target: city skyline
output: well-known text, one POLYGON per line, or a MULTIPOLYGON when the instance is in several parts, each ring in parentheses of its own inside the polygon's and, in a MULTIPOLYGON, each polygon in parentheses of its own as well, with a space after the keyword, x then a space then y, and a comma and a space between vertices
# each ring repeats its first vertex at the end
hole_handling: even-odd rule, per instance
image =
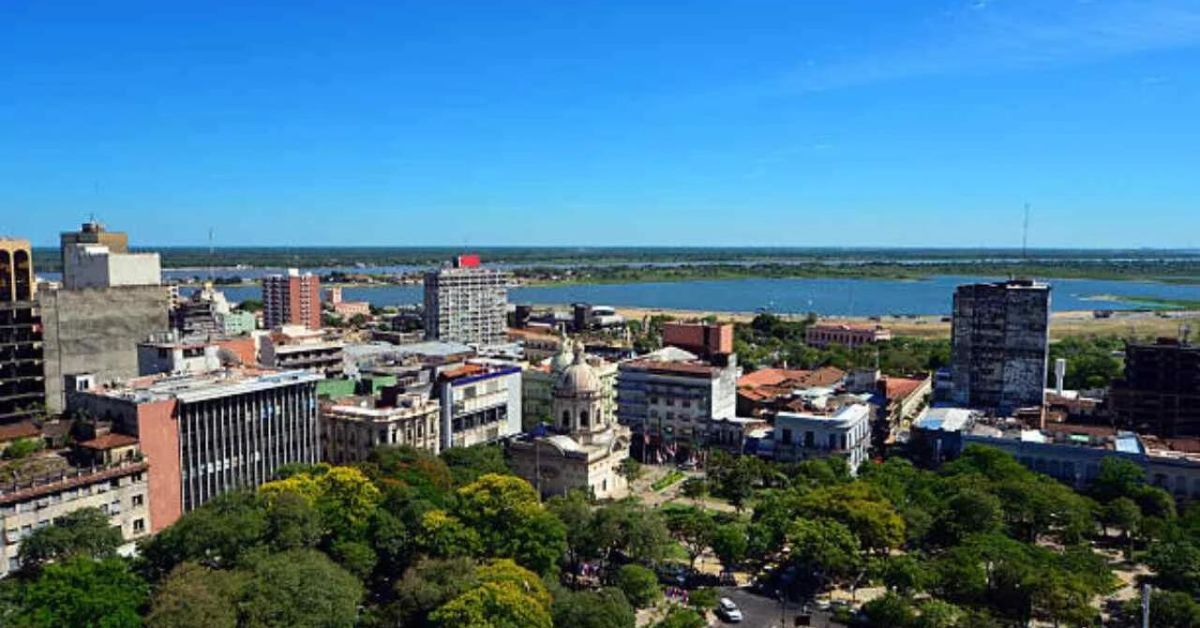
POLYGON ((334 246, 840 246, 850 232, 861 246, 1020 247, 1024 204, 1031 203, 1030 248, 1197 248, 1195 201, 1200 185, 1189 171, 1200 126, 1195 120, 1200 10, 1192 1, 1047 2, 970 0, 889 5, 857 1, 830 6, 763 1, 748 10, 708 2, 683 13, 668 4, 616 3, 553 8, 534 4, 371 7, 320 2, 295 10, 214 3, 194 12, 143 2, 70 9, 19 3, 0 9, 0 92, 16 93, 0 109, 0 205, 6 208, 3 230, 43 247, 90 216, 134 233, 145 246, 207 245, 210 227, 217 245, 334 246))

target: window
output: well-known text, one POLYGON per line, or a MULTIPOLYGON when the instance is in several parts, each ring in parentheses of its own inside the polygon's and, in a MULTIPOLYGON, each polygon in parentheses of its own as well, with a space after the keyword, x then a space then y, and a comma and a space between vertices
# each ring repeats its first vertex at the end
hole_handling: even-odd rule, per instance
POLYGON ((110 487, 113 488, 118 488, 120 485, 120 479, 118 478, 113 478, 110 482, 110 487))
POLYGON ((141 533, 145 532, 145 523, 144 519, 138 518, 133 521, 133 529, 134 533, 141 533))
POLYGON ((580 412, 580 425, 587 428, 589 419, 588 412, 585 410, 580 412))
POLYGON ((562 413, 562 427, 569 427, 570 423, 570 414, 569 410, 564 410, 562 413))
POLYGON ((144 495, 134 495, 131 499, 131 503, 132 507, 140 507, 144 505, 144 495))

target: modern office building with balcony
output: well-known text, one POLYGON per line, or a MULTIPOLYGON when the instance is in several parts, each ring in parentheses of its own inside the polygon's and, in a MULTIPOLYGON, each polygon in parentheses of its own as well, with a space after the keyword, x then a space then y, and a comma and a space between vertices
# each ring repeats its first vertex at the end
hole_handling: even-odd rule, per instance
POLYGON ((456 258, 452 265, 428 272, 424 279, 424 300, 425 334, 427 339, 462 343, 479 347, 505 344, 507 336, 507 286, 511 276, 509 272, 481 267, 479 257, 475 255, 463 255, 456 258))
POLYGON ((42 326, 36 296, 36 284, 29 241, 0 237, 0 424, 18 421, 35 413, 45 405, 42 326))

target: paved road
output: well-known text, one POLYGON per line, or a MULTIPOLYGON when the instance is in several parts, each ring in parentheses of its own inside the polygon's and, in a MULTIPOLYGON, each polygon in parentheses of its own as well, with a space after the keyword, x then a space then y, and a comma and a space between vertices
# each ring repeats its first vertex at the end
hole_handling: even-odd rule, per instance
MULTIPOLYGON (((782 619, 789 628, 793 626, 794 618, 799 612, 799 604, 790 603, 785 612, 777 599, 760 595, 747 588, 735 588, 723 587, 718 589, 720 595, 734 601, 742 611, 745 620, 739 625, 748 628, 779 628, 782 619)), ((828 613, 814 613, 811 625, 818 628, 841 626, 830 622, 828 613)), ((735 626, 718 619, 714 625, 719 626, 735 626)))

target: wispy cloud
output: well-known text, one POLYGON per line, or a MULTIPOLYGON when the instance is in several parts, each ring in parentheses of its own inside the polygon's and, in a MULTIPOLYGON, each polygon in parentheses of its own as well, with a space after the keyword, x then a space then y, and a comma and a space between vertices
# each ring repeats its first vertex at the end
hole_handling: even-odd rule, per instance
POLYGON ((1022 2, 987 0, 970 0, 959 9, 943 15, 923 34, 892 48, 865 51, 861 54, 832 54, 823 59, 817 54, 785 79, 788 89, 818 91, 921 77, 998 72, 1089 63, 1126 55, 1200 45, 1200 2, 1175 0, 1153 2, 1129 0, 1095 1, 1087 0, 1022 2))

